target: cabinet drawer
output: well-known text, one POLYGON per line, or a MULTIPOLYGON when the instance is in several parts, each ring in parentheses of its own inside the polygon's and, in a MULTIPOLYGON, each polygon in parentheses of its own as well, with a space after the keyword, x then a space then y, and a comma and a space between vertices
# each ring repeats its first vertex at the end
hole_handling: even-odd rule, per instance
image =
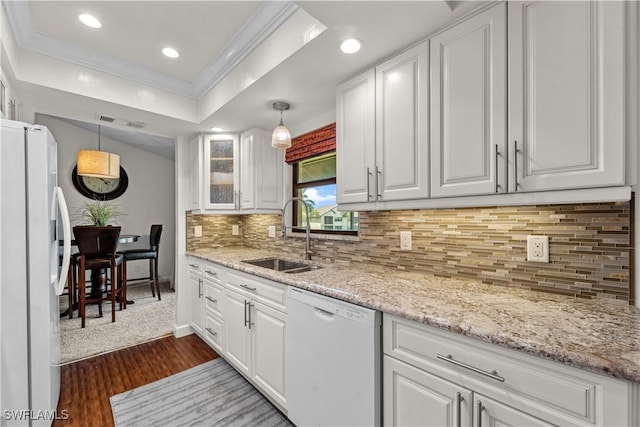
POLYGON ((207 342, 221 355, 223 354, 223 325, 223 321, 214 315, 209 311, 205 309, 205 323, 204 336, 207 342))
POLYGON ((223 307, 223 289, 222 285, 214 281, 205 278, 204 283, 205 288, 204 293, 204 304, 205 308, 209 310, 214 314, 222 319, 224 318, 223 307))
POLYGON ((383 341, 384 353, 398 359, 466 386, 470 385, 475 390, 491 393, 503 401, 517 401, 532 408, 530 412, 535 414, 535 409, 541 403, 571 417, 590 423, 596 423, 596 402, 603 399, 601 386, 606 382, 617 381, 539 358, 422 324, 391 316, 385 316, 383 324, 384 337, 383 341))
POLYGON ((228 272, 227 277, 226 286, 242 294, 250 297, 280 311, 286 312, 287 290, 287 286, 282 284, 266 280, 261 280, 254 277, 238 273, 234 273, 228 272))
POLYGON ((221 267, 212 263, 204 262, 202 266, 202 273, 204 278, 211 281, 222 285, 224 278, 224 269, 221 267))
POLYGON ((191 273, 197 274, 198 275, 202 275, 203 269, 203 261, 192 257, 189 257, 187 262, 189 271, 191 273))

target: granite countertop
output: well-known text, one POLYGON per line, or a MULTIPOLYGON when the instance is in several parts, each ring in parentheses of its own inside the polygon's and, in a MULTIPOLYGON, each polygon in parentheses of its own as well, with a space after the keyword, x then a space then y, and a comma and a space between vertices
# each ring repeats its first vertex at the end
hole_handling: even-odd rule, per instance
POLYGON ((471 337, 601 374, 640 383, 640 309, 625 304, 603 300, 587 300, 552 294, 483 284, 478 282, 436 277, 428 274, 412 273, 369 265, 326 264, 315 261, 310 262, 322 267, 308 272, 293 274, 282 273, 244 263, 240 261, 274 256, 272 252, 244 247, 219 248, 186 253, 231 268, 398 316, 462 334, 471 337))

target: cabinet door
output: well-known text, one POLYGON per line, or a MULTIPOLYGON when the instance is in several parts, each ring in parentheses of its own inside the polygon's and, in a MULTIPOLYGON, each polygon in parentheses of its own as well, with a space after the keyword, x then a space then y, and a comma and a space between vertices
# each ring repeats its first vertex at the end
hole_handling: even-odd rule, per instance
POLYGON ((286 408, 286 391, 285 387, 286 381, 286 330, 287 316, 258 302, 252 302, 251 318, 252 326, 252 379, 261 389, 284 408, 286 408))
POLYGON ((555 424, 551 424, 506 405, 479 394, 474 394, 474 426, 478 427, 485 426, 492 426, 511 427, 526 426, 530 427, 539 426, 551 427, 555 424))
POLYGON ((426 372, 413 367, 388 356, 384 356, 383 360, 384 380, 383 403, 384 426, 436 426, 441 427, 470 425, 471 421, 472 401, 472 393, 468 390, 426 372))
POLYGON ((343 203, 366 202, 375 200, 374 192, 375 152, 375 74, 374 70, 370 70, 338 86, 336 96, 336 145, 337 189, 337 203, 343 203))
POLYGON ((437 35, 430 40, 431 77, 431 197, 458 196, 506 192, 506 172, 506 4, 502 3, 480 13, 437 35))
POLYGON ((251 350, 250 331, 246 325, 248 318, 248 304, 250 300, 235 292, 229 290, 225 290, 225 318, 224 325, 226 344, 226 348, 225 352, 227 360, 235 366, 240 371, 249 377, 250 373, 250 364, 251 350))
POLYGON ((376 67, 376 165, 377 199, 385 201, 427 198, 429 194, 428 100, 428 84, 429 80, 428 59, 428 43, 424 42, 413 48, 376 67))
POLYGON ((203 288, 203 279, 196 275, 190 273, 189 279, 191 314, 191 325, 195 332, 202 336, 203 312, 202 304, 203 288))
POLYGON ((530 191, 616 185, 624 185, 624 22, 625 2, 568 1, 556 2, 539 1, 535 2, 508 2, 509 39, 509 135, 512 168, 509 178, 518 180, 509 186, 510 191, 530 191))
POLYGON ((240 150, 241 156, 240 168, 241 170, 241 183, 239 196, 240 198, 240 209, 253 209, 255 206, 255 179, 256 160, 255 155, 255 145, 261 141, 257 140, 252 133, 248 133, 241 136, 240 150))
POLYGON ((281 210, 283 206, 283 187, 284 151, 271 147, 271 134, 261 130, 255 130, 254 135, 255 182, 256 187, 255 200, 256 209, 281 210))
POLYGON ((239 201, 239 146, 238 137, 234 135, 204 135, 204 183, 204 197, 205 201, 204 205, 205 209, 238 209, 239 201))

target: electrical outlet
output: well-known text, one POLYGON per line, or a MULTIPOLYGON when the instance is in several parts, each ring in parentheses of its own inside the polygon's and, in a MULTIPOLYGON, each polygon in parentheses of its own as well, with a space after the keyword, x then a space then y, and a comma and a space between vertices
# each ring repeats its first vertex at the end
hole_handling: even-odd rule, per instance
POLYGON ((272 225, 270 226, 268 226, 268 236, 274 238, 276 237, 276 226, 272 225))
POLYGON ((408 251, 412 250, 412 240, 411 231, 401 231, 400 234, 400 249, 403 250, 408 250, 408 251))
POLYGON ((202 237, 202 226, 198 225, 199 226, 194 226, 194 237, 202 237))
POLYGON ((232 235, 239 235, 239 226, 237 225, 232 225, 232 235))
POLYGON ((549 236, 529 235, 527 238, 527 261, 536 262, 540 262, 549 263, 549 236))

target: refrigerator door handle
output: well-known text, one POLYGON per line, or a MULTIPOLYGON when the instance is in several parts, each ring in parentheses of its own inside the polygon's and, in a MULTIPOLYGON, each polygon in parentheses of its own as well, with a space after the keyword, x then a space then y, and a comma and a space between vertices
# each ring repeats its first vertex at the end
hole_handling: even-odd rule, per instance
POLYGON ((63 254, 62 265, 57 283, 55 289, 56 295, 62 295, 67 279, 67 273, 69 268, 71 252, 71 231, 69 214, 65 198, 62 189, 59 187, 55 187, 54 192, 58 202, 57 204, 60 214, 63 231, 63 254))

